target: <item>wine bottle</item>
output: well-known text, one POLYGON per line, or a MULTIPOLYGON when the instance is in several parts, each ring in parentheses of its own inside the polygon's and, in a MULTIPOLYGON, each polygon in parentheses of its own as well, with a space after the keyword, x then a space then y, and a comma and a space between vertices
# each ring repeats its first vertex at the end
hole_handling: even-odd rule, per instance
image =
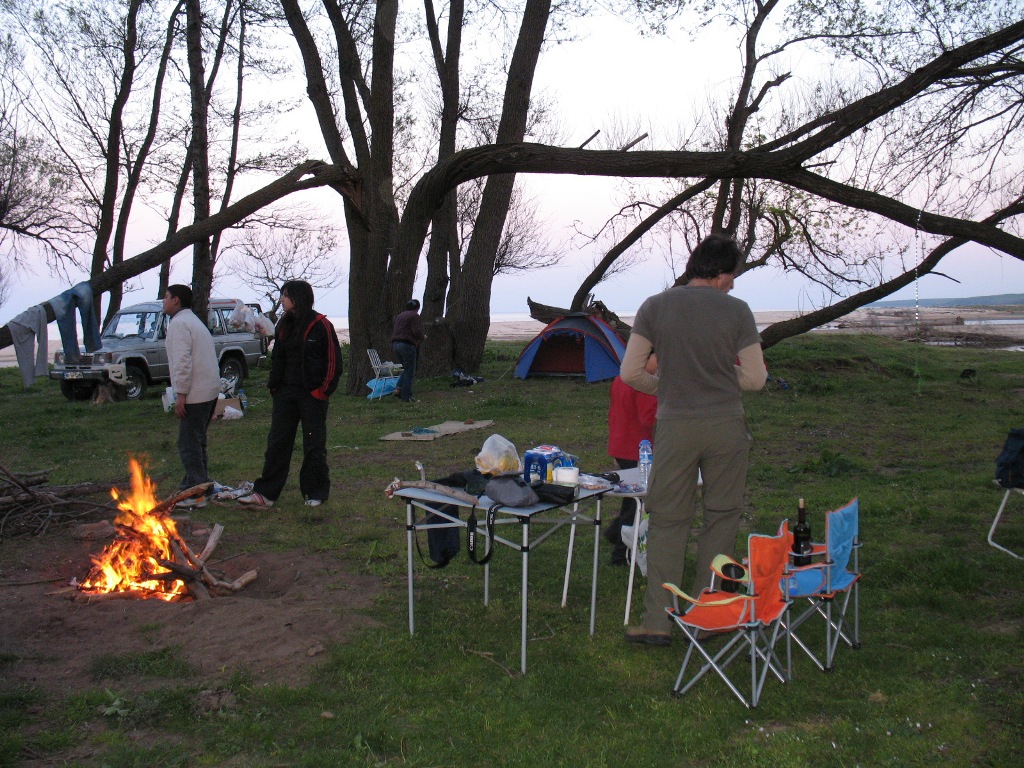
POLYGON ((811 530, 806 518, 805 500, 800 498, 798 508, 798 521, 793 530, 793 564, 799 567, 811 564, 811 558, 810 554, 812 550, 811 539, 811 530))

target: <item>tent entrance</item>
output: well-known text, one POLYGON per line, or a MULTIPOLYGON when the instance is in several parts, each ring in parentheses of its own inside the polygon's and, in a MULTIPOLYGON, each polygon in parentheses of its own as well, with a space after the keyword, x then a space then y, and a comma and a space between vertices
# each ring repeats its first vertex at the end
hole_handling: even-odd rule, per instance
POLYGON ((531 375, 569 375, 580 376, 584 371, 584 340, 582 336, 558 335, 553 335, 548 337, 538 349, 531 366, 531 375))

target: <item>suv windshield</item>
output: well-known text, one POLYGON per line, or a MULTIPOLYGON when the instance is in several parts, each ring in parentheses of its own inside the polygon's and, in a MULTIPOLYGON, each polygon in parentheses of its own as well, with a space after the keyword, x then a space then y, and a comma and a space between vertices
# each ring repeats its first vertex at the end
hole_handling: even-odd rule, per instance
POLYGON ((146 339, 156 339, 162 312, 125 312, 116 315, 103 333, 103 337, 121 339, 129 337, 140 337, 146 339))

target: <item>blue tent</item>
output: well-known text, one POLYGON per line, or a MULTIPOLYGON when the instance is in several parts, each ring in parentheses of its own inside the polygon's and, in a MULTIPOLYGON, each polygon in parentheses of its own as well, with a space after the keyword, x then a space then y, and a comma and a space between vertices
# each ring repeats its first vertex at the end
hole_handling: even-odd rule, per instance
POLYGON ((625 350, 625 344, 613 329, 598 317, 580 313, 571 313, 557 319, 544 328, 522 351, 515 368, 515 376, 522 379, 532 376, 585 376, 588 382, 595 382, 614 378, 618 373, 625 350))

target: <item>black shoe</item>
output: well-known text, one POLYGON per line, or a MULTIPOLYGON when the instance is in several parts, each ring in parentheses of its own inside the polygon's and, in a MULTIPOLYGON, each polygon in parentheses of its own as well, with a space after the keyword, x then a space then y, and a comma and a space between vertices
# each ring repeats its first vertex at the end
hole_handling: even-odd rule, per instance
POLYGON ((666 647, 671 645, 672 638, 670 632, 662 633, 655 633, 649 632, 642 626, 632 626, 627 628, 624 636, 626 641, 631 643, 659 647, 666 647))
POLYGON ((628 565, 628 549, 625 544, 620 541, 617 542, 612 551, 611 558, 611 565, 628 565))

